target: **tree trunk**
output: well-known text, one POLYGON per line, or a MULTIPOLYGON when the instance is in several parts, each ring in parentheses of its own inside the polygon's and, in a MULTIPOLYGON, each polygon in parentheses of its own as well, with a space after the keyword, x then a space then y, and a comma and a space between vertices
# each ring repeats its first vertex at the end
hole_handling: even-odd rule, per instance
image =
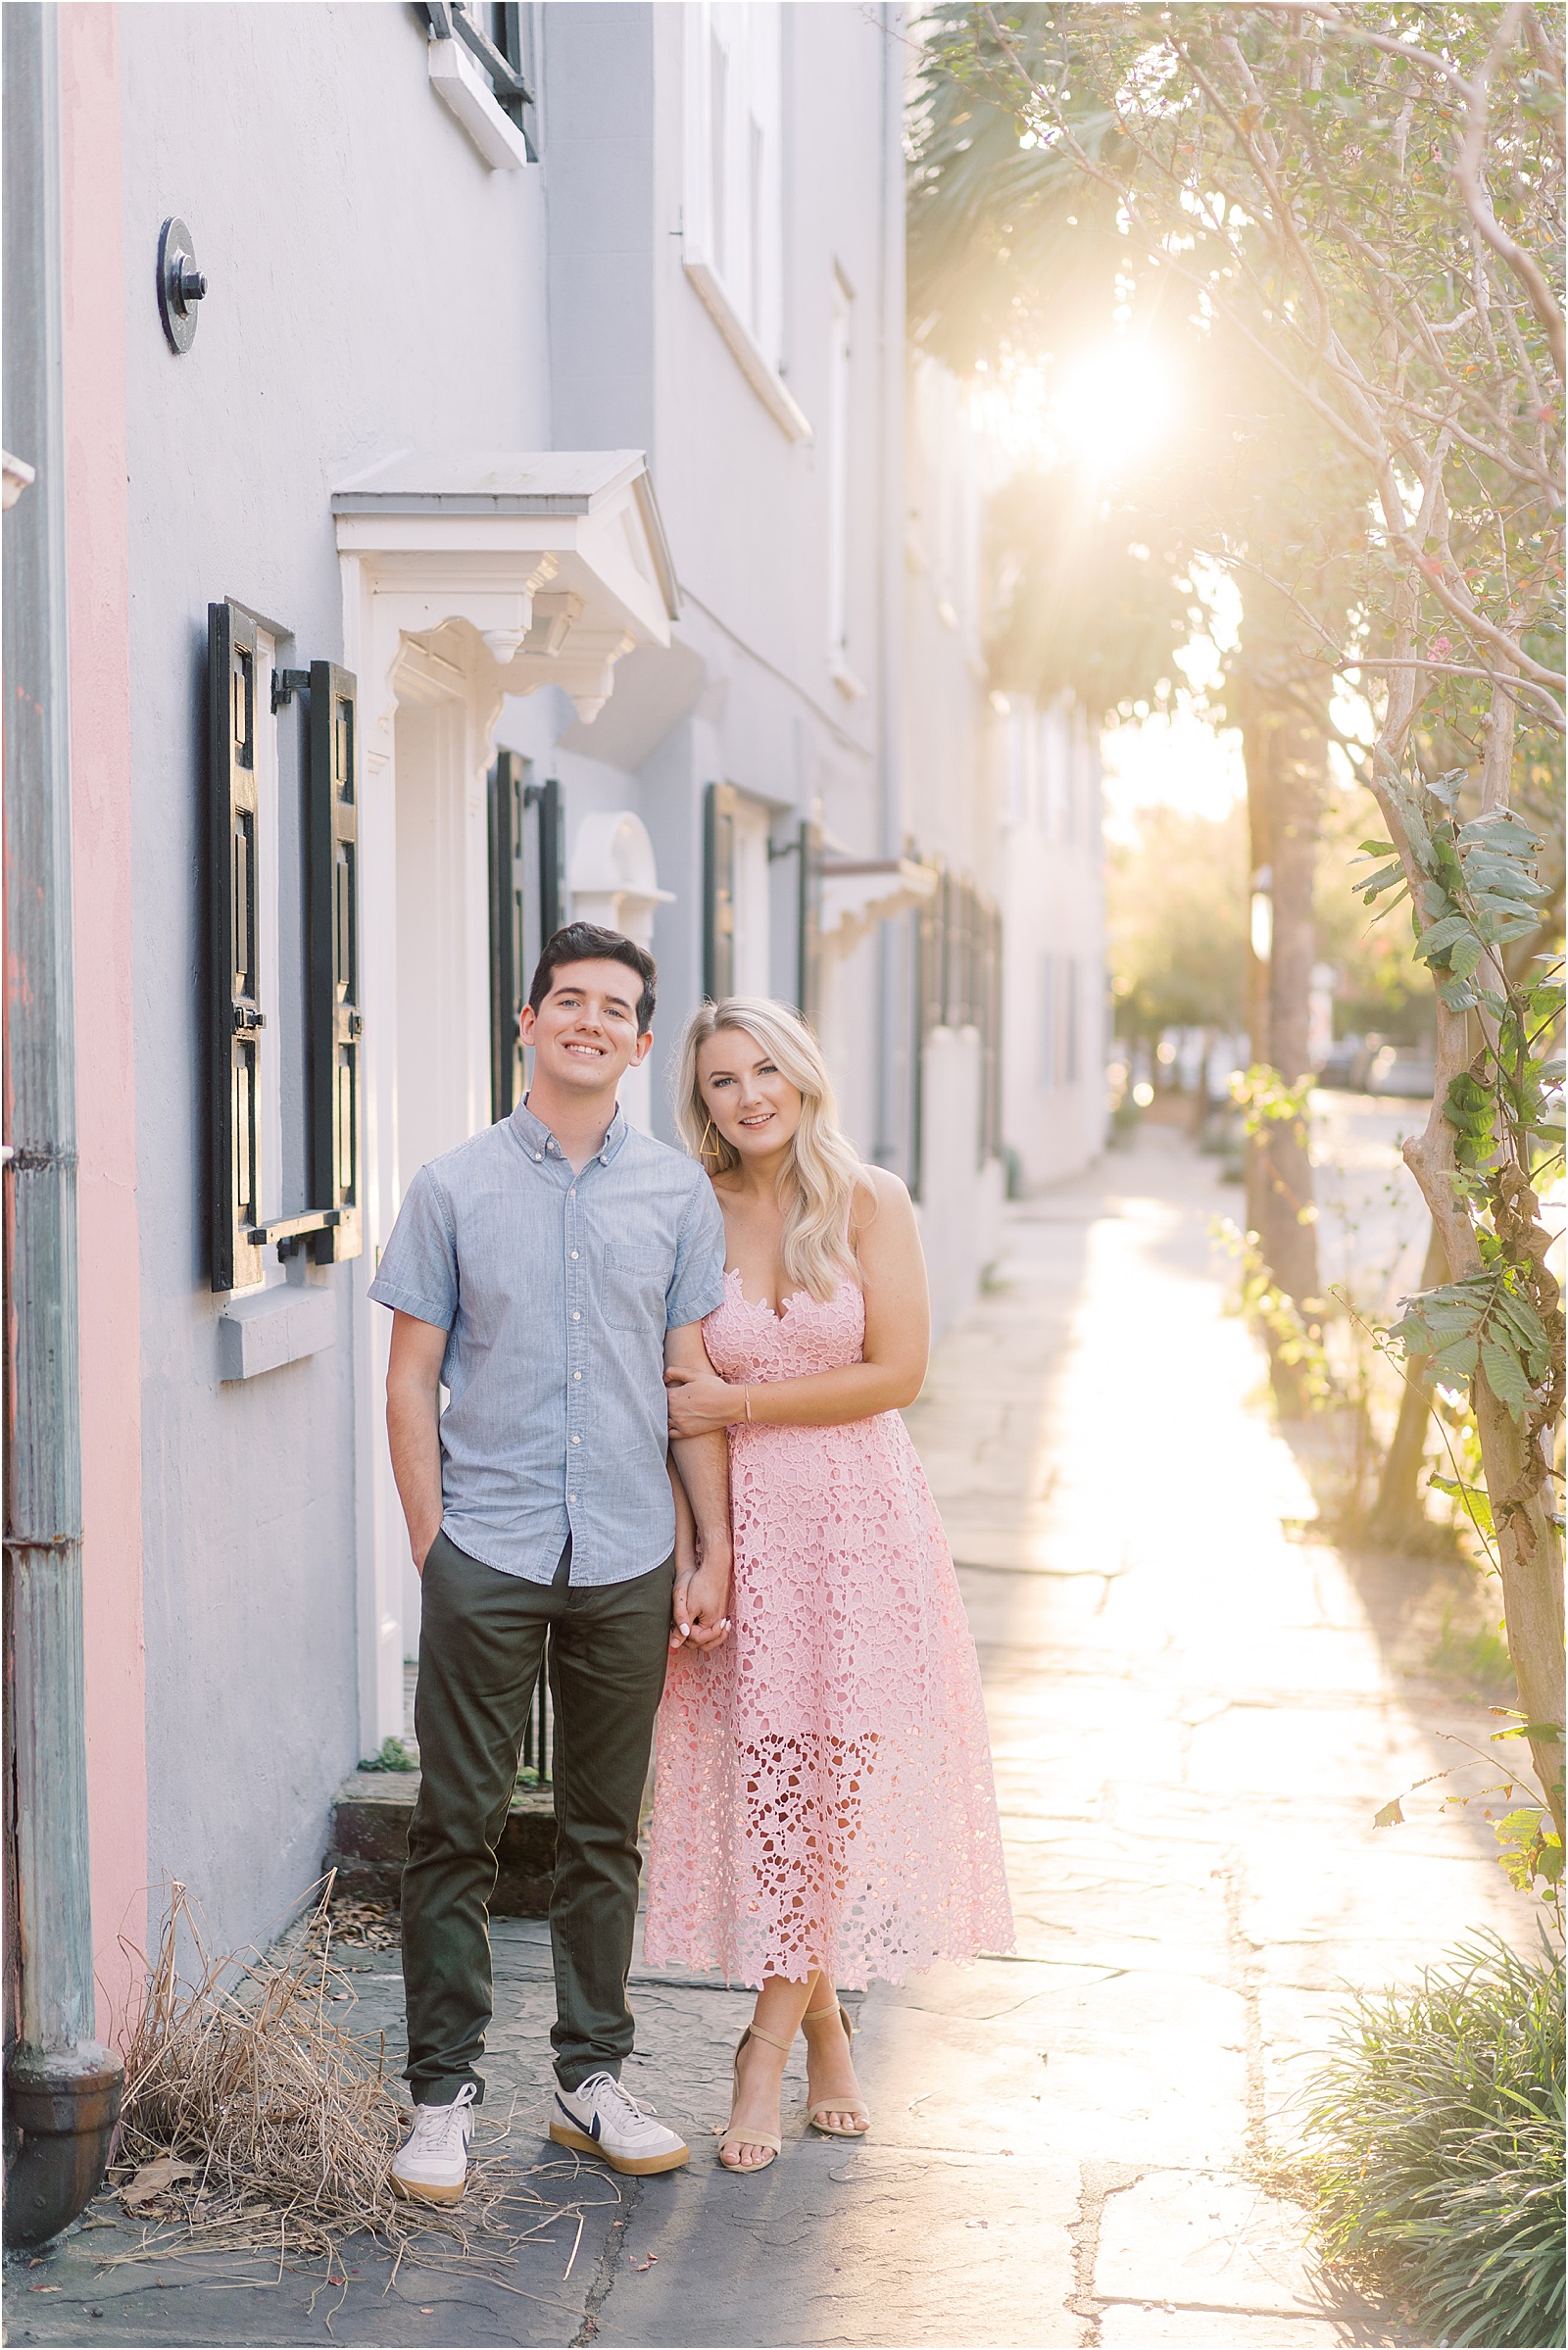
MULTIPOLYGON (((1432 1391, 1426 1379, 1426 1357, 1410 1356, 1405 1364, 1405 1379, 1396 1430, 1383 1467, 1377 1497, 1365 1529, 1369 1541, 1396 1550, 1414 1542, 1427 1521, 1419 1482, 1432 1407, 1432 1391)), ((1422 1292, 1446 1283, 1450 1277, 1447 1258, 1438 1227, 1433 1223, 1419 1284, 1422 1292)))
POLYGON ((1517 1482, 1526 1460, 1524 1432, 1478 1371, 1472 1391, 1486 1482, 1495 1525, 1508 1645, 1525 1721, 1537 1729, 1527 1743, 1560 1837, 1564 1835, 1564 1750, 1562 1730, 1565 1715, 1564 1612, 1560 1540, 1543 1500, 1549 1485, 1519 1505, 1498 1507, 1517 1482))
MULTIPOLYGON (((1308 1044, 1310 974, 1316 958, 1312 894, 1319 813, 1326 778, 1327 741, 1314 708, 1324 693, 1320 672, 1309 670, 1290 646, 1265 640, 1242 654, 1240 698, 1252 861, 1251 896, 1267 896, 1272 911, 1269 953, 1260 956, 1252 940, 1249 958, 1249 1012, 1251 1057, 1273 1067, 1291 1087, 1310 1074, 1308 1044)), ((1267 1124, 1252 1138, 1248 1154, 1247 1214, 1269 1273, 1309 1324, 1320 1314, 1312 1169, 1305 1122, 1286 1120, 1267 1124)), ((1277 1343, 1270 1337, 1273 1386, 1281 1410, 1292 1416, 1302 1409, 1300 1372, 1280 1360, 1277 1343)))
MULTIPOLYGON (((1565 1684, 1562 1541, 1548 1511, 1549 1478, 1526 1476, 1526 1433, 1497 1398, 1479 1366, 1471 1390, 1485 1482, 1494 1524, 1508 1645, 1537 1774, 1559 1836, 1564 1836, 1564 1758, 1565 1684)), ((1453 1192, 1454 1131, 1443 1112, 1448 1086, 1473 1057, 1469 1014, 1446 1006, 1440 990, 1436 998, 1436 1064, 1433 1107, 1423 1134, 1406 1139, 1401 1154, 1418 1181, 1442 1239, 1453 1280, 1466 1279, 1482 1266, 1480 1245, 1469 1211, 1453 1192)), ((1516 697, 1506 678, 1494 682, 1480 787, 1483 810, 1508 805, 1516 697)), ((1377 751, 1387 772, 1397 775, 1414 691, 1406 685, 1391 689, 1377 751)), ((1421 874, 1410 851, 1396 795, 1375 778, 1374 789, 1414 892, 1421 888, 1421 874)), ((1403 588, 1393 641, 1401 658, 1413 648, 1417 593, 1413 581, 1403 588)))

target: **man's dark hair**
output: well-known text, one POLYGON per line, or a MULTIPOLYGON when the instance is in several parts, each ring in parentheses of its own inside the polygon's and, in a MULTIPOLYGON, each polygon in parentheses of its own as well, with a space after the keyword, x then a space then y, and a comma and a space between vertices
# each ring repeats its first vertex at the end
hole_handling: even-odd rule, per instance
POLYGON ((642 983, 637 1011, 638 1034, 651 1032, 656 1004, 657 965, 652 955, 626 936, 588 922, 573 922, 557 931, 545 946, 534 972, 527 1004, 536 1013, 552 988, 555 972, 562 966, 585 960, 613 960, 636 972, 642 983))

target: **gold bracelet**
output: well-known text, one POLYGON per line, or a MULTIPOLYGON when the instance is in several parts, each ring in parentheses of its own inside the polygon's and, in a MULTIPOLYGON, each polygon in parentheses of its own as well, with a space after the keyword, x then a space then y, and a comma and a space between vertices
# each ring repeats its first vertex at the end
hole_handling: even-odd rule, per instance
POLYGON ((753 1418, 750 1397, 749 1383, 744 1389, 746 1419, 748 1424, 752 1424, 753 1418))

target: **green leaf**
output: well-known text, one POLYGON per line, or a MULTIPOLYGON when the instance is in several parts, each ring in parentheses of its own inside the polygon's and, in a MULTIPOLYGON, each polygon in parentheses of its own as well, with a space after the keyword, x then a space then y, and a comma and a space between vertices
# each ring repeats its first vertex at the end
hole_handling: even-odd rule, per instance
POLYGON ((1463 914, 1450 914, 1431 924, 1422 934, 1414 950, 1417 959, 1431 960, 1434 956, 1446 951, 1462 938, 1470 935, 1470 924, 1463 914))
POLYGON ((1502 1337, 1489 1334, 1480 1344, 1481 1366, 1494 1395, 1517 1419, 1531 1402, 1532 1389, 1518 1351, 1502 1337))
POLYGON ((1377 1811, 1374 1816, 1374 1827, 1383 1828, 1405 1823, 1400 1799, 1396 1797, 1377 1811))
POLYGON ((1494 1530, 1489 1495, 1483 1487, 1467 1485, 1457 1480, 1434 1473, 1429 1476, 1429 1486, 1442 1491, 1461 1501, 1473 1521, 1484 1532, 1491 1535, 1494 1530))

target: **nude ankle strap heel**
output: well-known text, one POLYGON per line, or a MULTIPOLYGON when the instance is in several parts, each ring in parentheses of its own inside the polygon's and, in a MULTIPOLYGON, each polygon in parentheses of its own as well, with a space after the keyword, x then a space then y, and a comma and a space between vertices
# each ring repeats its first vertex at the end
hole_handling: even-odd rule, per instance
POLYGON ((733 2070, 732 2115, 718 2149, 721 2166, 736 2174, 749 2175, 766 2170, 782 2151, 781 2138, 758 2130, 737 2131, 734 2123, 734 2107, 739 2095, 739 2059, 751 2039, 759 2039, 788 2055, 790 2043, 783 2042, 750 2024, 743 2032, 735 2050, 733 2070), (770 2150, 767 2162, 745 2165, 723 2161, 727 2149, 760 2145, 770 2150))
MULTIPOLYGON (((822 2134, 844 2137, 858 2137, 865 2134, 871 2126, 869 2113, 858 2095, 852 2099, 841 2097, 826 2097, 812 2101, 808 2108, 808 2125, 822 2134), (820 2113, 853 2110, 857 2118, 858 2127, 847 2129, 827 2124, 818 2118, 820 2113)), ((836 2015, 842 2026, 847 2042, 853 2042, 855 2025, 841 2003, 806 2012, 802 2025, 836 2015)))

